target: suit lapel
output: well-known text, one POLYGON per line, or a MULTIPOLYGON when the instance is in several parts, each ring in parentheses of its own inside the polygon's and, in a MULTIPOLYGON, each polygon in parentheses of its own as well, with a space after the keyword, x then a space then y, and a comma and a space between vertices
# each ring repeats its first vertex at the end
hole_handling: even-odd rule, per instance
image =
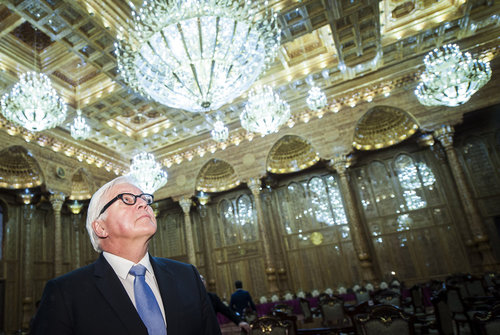
POLYGON ((176 334, 182 331, 182 325, 178 322, 181 316, 178 304, 181 300, 178 294, 179 291, 175 284, 174 275, 165 264, 160 263, 150 256, 150 261, 153 267, 161 295, 167 322, 167 334, 176 334))
POLYGON ((94 279, 97 287, 100 291, 104 298, 114 310, 119 319, 129 331, 130 334, 147 334, 147 330, 122 284, 112 268, 101 253, 95 264, 94 279))

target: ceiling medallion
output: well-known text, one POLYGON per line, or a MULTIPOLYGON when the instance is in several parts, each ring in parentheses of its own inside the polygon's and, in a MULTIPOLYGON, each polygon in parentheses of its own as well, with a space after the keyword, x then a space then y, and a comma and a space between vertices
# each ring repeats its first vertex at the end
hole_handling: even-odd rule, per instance
POLYGON ((155 157, 153 154, 142 152, 133 157, 129 175, 133 177, 137 182, 139 187, 143 192, 152 194, 167 183, 167 172, 164 171, 161 164, 155 161, 155 157))
POLYGON ((133 30, 127 40, 119 36, 119 42, 115 45, 119 70, 126 83, 137 92, 165 105, 193 112, 204 112, 216 109, 238 97, 246 91, 274 58, 280 43, 280 33, 275 14, 259 5, 259 1, 215 0, 192 0, 176 1, 159 0, 146 2, 138 12, 133 12, 133 30))
POLYGON ((424 105, 431 106, 443 105, 453 107, 466 103, 472 95, 485 85, 491 79, 491 70, 489 62, 473 59, 469 52, 462 53, 456 44, 449 44, 437 49, 437 48, 427 54, 424 59, 426 69, 422 75, 422 80, 416 88, 415 93, 420 103, 424 105))
POLYGON ((259 86, 249 92, 248 100, 240 117, 241 124, 243 128, 250 132, 258 133, 263 136, 278 131, 280 127, 288 121, 291 115, 290 108, 288 104, 280 98, 278 94, 273 91, 271 87, 267 86, 259 86))
POLYGON ((73 122, 70 127, 71 132, 71 136, 77 140, 83 140, 87 139, 90 135, 91 128, 90 127, 87 123, 85 119, 81 115, 81 111, 79 108, 77 111, 77 116, 73 121, 73 122))
POLYGON ((0 102, 2 113, 6 119, 31 131, 41 131, 46 129, 53 128, 63 123, 66 117, 66 105, 52 86, 50 79, 44 73, 31 72, 20 75, 20 81, 14 85, 10 93, 5 93, 0 102))

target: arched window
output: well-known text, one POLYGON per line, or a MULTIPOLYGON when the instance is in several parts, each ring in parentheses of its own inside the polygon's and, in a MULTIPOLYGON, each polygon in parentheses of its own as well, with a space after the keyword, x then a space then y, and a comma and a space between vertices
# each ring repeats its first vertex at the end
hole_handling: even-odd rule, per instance
POLYGON ((254 209, 253 201, 249 195, 243 194, 236 198, 230 199, 223 199, 219 204, 220 222, 222 226, 223 236, 223 240, 222 244, 226 246, 239 243, 257 240, 257 230, 258 232, 256 217, 256 213, 254 209))

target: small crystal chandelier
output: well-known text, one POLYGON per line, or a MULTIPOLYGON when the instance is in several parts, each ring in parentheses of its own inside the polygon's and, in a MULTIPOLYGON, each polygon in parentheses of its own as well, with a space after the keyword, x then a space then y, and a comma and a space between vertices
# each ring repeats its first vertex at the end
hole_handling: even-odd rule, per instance
POLYGON ((224 124, 218 117, 216 121, 213 125, 213 130, 212 128, 211 133, 212 139, 213 139, 218 142, 224 142, 228 139, 228 135, 229 135, 228 129, 224 124))
POLYGON ((287 122, 291 115, 289 105, 279 97, 279 95, 273 91, 271 87, 267 86, 259 86, 249 92, 247 103, 240 117, 242 127, 248 131, 258 133, 263 136, 273 132, 277 132, 282 125, 287 122))
POLYGON ((456 44, 448 44, 439 49, 436 48, 425 56, 424 61, 426 68, 422 76, 422 80, 416 88, 415 93, 421 104, 429 106, 443 105, 453 107, 463 104, 469 100, 471 96, 486 84, 491 79, 491 70, 489 62, 473 59, 469 52, 462 53, 456 44))
POLYGON ((71 132, 71 136, 77 140, 83 140, 87 139, 90 135, 91 128, 90 127, 86 122, 85 117, 84 119, 81 115, 81 111, 79 108, 77 111, 77 116, 74 120, 72 125, 70 127, 71 132))
POLYGON ((143 192, 152 194, 167 183, 167 172, 163 170, 161 164, 155 161, 155 158, 153 154, 142 152, 133 157, 129 175, 133 177, 137 182, 139 187, 143 192))
MULTIPOLYGON (((246 91, 274 58, 280 43, 280 32, 275 15, 265 8, 260 8, 259 1, 219 0, 148 0, 138 12, 133 11, 133 29, 127 40, 119 38, 119 42, 115 45, 119 70, 126 83, 133 89, 142 95, 168 106, 194 112, 205 112, 216 109, 238 97, 246 91)), ((263 5, 267 7, 267 0, 263 5)))
POLYGON ((321 91, 322 90, 318 87, 314 86, 309 90, 308 94, 308 98, 306 100, 308 107, 313 111, 322 109, 323 108, 327 105, 327 99, 325 93, 321 91))
POLYGON ((28 72, 20 76, 19 82, 15 84, 10 93, 4 94, 0 102, 2 112, 6 119, 31 131, 40 131, 55 127, 63 123, 66 117, 66 105, 52 86, 51 82, 45 74, 34 72, 28 72))

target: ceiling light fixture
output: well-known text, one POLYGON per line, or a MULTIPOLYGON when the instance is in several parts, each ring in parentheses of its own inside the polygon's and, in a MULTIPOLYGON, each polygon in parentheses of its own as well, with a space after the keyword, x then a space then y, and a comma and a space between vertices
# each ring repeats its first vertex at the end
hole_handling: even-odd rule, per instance
POLYGON ((471 97, 476 92, 486 84, 491 79, 491 70, 489 62, 473 59, 469 52, 462 53, 456 44, 449 44, 438 49, 437 48, 427 54, 424 59, 426 69, 422 75, 422 82, 419 83, 415 91, 416 96, 421 104, 429 106, 443 105, 453 107, 466 103, 471 97))
POLYGON ((280 127, 288 121, 291 115, 290 108, 288 104, 280 98, 278 94, 273 91, 271 87, 267 86, 259 86, 249 92, 248 100, 240 117, 241 124, 243 128, 250 132, 258 133, 263 136, 278 131, 280 127))
MULTIPOLYGON (((133 12, 133 30, 127 40, 119 35, 119 42, 115 44, 118 64, 122 77, 130 87, 144 96, 168 106, 194 112, 205 112, 216 109, 238 97, 246 91, 274 58, 280 43, 280 33, 275 14, 259 5, 259 1, 215 0, 158 0, 145 2, 139 12, 133 12)), ((267 7, 267 0, 263 5, 267 7)))
POLYGON ((137 182, 139 187, 143 192, 152 194, 167 183, 168 176, 166 171, 163 170, 161 164, 155 161, 155 156, 152 154, 144 152, 135 155, 132 159, 129 175, 133 177, 137 182))
POLYGON ((319 110, 323 108, 327 105, 327 99, 325 93, 321 91, 322 90, 318 87, 314 86, 309 90, 308 95, 308 99, 307 97, 306 102, 308 106, 311 110, 315 111, 319 110))
POLYGON ((79 108, 77 111, 77 116, 73 121, 73 122, 70 127, 71 132, 71 136, 77 140, 83 140, 87 139, 90 135, 91 129, 89 125, 87 124, 85 119, 81 115, 81 111, 79 108))
POLYGON ((216 120, 213 124, 213 130, 212 128, 211 133, 212 139, 213 139, 218 142, 224 142, 228 139, 228 135, 229 135, 228 129, 221 120, 220 120, 218 116, 216 120))
MULTIPOLYGON (((2 113, 6 119, 31 131, 41 131, 46 129, 53 128, 63 123, 66 117, 67 106, 54 89, 50 80, 45 74, 36 72, 29 72, 21 75, 19 82, 15 84, 10 93, 4 94, 0 102, 2 113)), ((37 45, 36 41, 37 31, 35 28, 33 50, 34 58, 34 69, 38 68, 36 59, 37 53, 37 45)))

